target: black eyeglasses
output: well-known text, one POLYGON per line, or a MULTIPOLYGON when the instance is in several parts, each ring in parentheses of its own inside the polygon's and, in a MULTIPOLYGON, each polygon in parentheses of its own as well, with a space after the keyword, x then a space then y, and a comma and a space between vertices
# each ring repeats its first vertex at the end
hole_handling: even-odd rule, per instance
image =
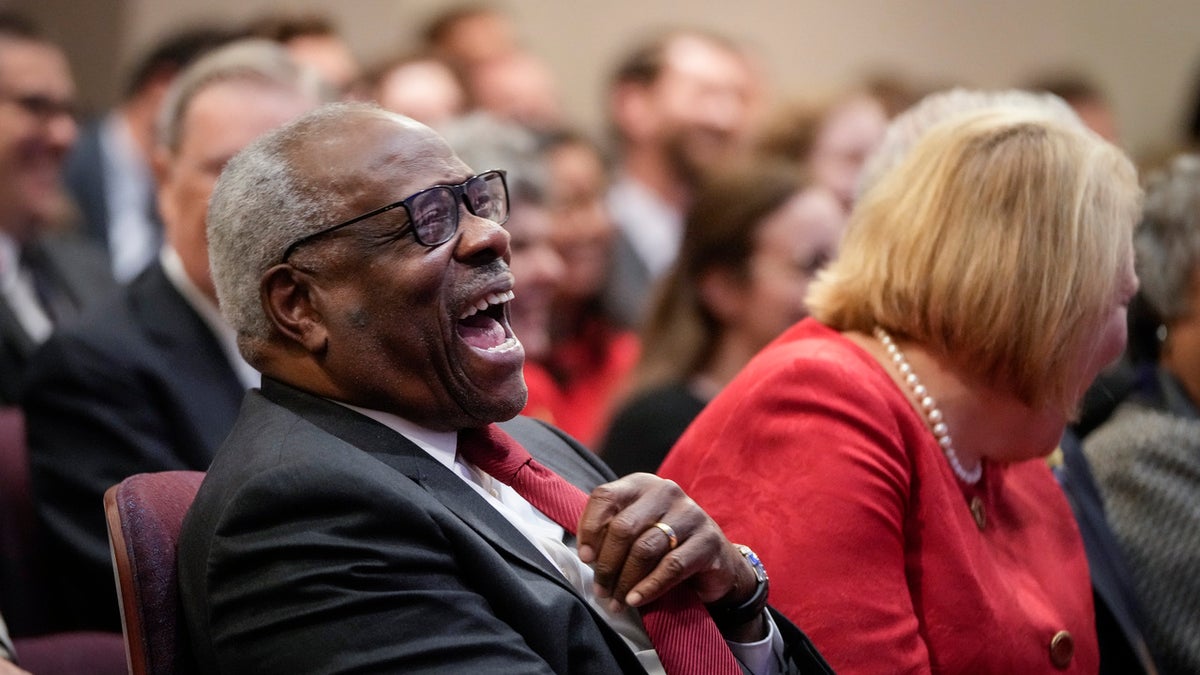
POLYGON ((457 230, 460 218, 459 203, 464 204, 471 214, 502 225, 508 220, 509 204, 505 170, 492 170, 474 176, 457 185, 435 185, 420 191, 404 199, 373 210, 296 240, 285 249, 282 259, 285 263, 295 249, 318 237, 400 207, 404 208, 408 218, 400 230, 410 229, 418 243, 428 247, 436 247, 450 240, 457 230))

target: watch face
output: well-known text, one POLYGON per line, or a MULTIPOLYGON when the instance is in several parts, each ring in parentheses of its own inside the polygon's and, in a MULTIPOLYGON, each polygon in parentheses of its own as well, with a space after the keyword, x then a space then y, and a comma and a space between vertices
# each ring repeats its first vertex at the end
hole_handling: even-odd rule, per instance
POLYGON ((765 568, 758 556, 747 546, 738 544, 737 547, 741 553, 752 566, 754 568, 757 580, 760 584, 768 579, 765 568))
POLYGON ((766 571, 757 555, 753 551, 749 551, 747 556, 749 560, 754 567, 759 581, 765 581, 767 577, 766 571))

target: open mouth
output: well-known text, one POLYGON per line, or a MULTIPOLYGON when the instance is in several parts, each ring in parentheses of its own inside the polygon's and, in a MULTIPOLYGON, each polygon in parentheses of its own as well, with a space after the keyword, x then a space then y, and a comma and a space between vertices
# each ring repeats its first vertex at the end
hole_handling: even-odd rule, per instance
POLYGON ((476 300, 473 305, 464 310, 458 318, 457 333, 468 345, 477 349, 490 352, 504 352, 520 344, 508 328, 505 312, 507 303, 514 298, 514 293, 509 290, 489 294, 476 300))

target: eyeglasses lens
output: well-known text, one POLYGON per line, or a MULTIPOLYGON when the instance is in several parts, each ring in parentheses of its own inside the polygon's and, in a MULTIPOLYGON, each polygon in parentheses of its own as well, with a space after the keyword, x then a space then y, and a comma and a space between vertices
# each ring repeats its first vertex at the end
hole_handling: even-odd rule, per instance
POLYGON ((500 174, 489 172, 477 177, 465 185, 466 198, 468 207, 473 214, 500 224, 506 223, 508 215, 508 201, 503 178, 500 174))
MULTIPOLYGON (((433 246, 443 243, 452 237, 457 228, 459 218, 456 188, 439 186, 420 193, 408 205, 417 238, 424 244, 433 246)), ((487 173, 473 178, 460 188, 467 207, 472 214, 502 224, 507 220, 507 196, 502 176, 497 173, 487 173)))

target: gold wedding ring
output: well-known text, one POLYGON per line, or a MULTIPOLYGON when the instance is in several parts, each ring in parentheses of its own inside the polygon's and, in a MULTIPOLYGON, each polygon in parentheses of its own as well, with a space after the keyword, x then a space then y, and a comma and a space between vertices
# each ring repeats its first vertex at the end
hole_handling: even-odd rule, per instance
POLYGON ((673 528, 669 525, 660 521, 653 524, 653 527, 658 529, 668 537, 669 550, 674 550, 678 544, 678 538, 673 528))

